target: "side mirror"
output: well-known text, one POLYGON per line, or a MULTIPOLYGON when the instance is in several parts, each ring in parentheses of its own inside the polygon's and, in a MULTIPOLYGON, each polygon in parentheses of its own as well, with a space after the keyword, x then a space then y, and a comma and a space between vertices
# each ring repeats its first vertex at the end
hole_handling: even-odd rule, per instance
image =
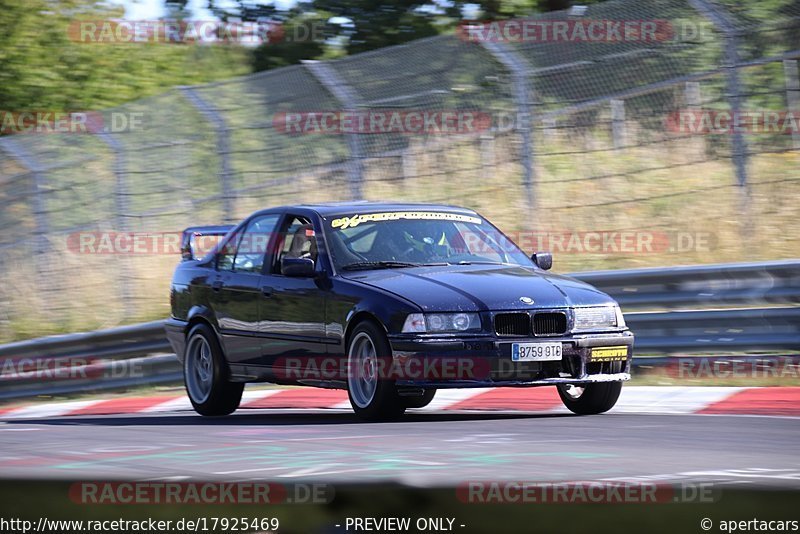
POLYGON ((543 270, 547 270, 551 269, 552 265, 552 254, 548 252, 536 252, 531 255, 531 259, 537 266, 543 270))
POLYGON ((193 244, 194 235, 193 233, 184 231, 182 236, 181 251, 182 261, 187 261, 194 260, 195 256, 193 244))
POLYGON ((312 277, 316 275, 314 259, 306 258, 283 258, 281 261, 281 271, 283 275, 290 277, 312 277))

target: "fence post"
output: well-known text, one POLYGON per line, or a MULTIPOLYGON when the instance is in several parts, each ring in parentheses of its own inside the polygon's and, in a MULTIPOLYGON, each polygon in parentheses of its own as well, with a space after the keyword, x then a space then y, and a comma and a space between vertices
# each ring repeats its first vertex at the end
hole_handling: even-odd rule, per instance
POLYGON ((700 108, 702 104, 702 100, 699 82, 686 82, 684 91, 685 97, 685 102, 687 107, 693 109, 700 108))
MULTIPOLYGON (((785 80, 787 108, 787 112, 794 113, 796 117, 800 114, 800 78, 798 74, 798 60, 783 60, 785 80)), ((800 149, 800 132, 792 131, 793 149, 800 149)))
MULTIPOLYGON (((733 22, 729 19, 726 11, 721 7, 706 0, 689 0, 690 5, 700 12, 723 34, 725 42, 725 63, 724 67, 727 71, 726 82, 726 94, 735 126, 740 122, 742 94, 738 68, 740 62, 738 50, 738 32, 733 22)), ((737 184, 743 188, 745 207, 749 207, 749 192, 747 176, 747 165, 748 151, 746 141, 740 127, 734 127, 733 140, 733 155, 737 184)))
POLYGON ((726 71, 726 97, 729 103, 734 131, 732 137, 732 156, 737 184, 740 190, 740 231, 746 242, 753 240, 753 228, 751 210, 751 193, 747 175, 748 149, 746 141, 740 127, 742 114, 741 115, 742 92, 739 74, 740 61, 738 49, 738 31, 723 7, 708 0, 688 0, 690 5, 703 14, 724 36, 725 56, 725 63, 723 67, 726 71))
POLYGON ((2 149, 30 171, 31 179, 31 195, 35 226, 35 234, 34 251, 36 255, 35 265, 39 275, 40 283, 46 283, 48 277, 44 275, 43 263, 48 256, 48 236, 50 232, 50 223, 48 213, 46 209, 44 193, 46 186, 46 181, 44 170, 30 154, 14 140, 6 136, 0 144, 2 149))
MULTIPOLYGON (((701 110, 702 102, 701 87, 699 82, 686 82, 684 92, 684 99, 685 105, 688 110, 701 110)), ((705 154, 706 148, 706 144, 705 136, 699 135, 695 135, 689 142, 695 157, 700 158, 705 154)))
MULTIPOLYGON (((128 203, 128 192, 126 179, 127 167, 123 144, 111 134, 105 131, 100 131, 95 135, 111 149, 114 155, 112 170, 115 180, 115 190, 116 232, 123 233, 129 232, 128 218, 130 214, 128 203)), ((133 275, 130 265, 130 259, 124 255, 120 255, 120 270, 118 278, 118 284, 123 313, 123 322, 133 317, 135 309, 131 287, 133 275)))
POLYGON ((408 146, 402 150, 401 155, 402 176, 405 181, 416 177, 418 173, 416 162, 416 155, 412 144, 409 142, 408 146))
POLYGON ((495 173, 496 160, 495 159, 495 138, 493 132, 489 131, 480 135, 478 141, 481 172, 481 178, 486 181, 491 180, 495 173))
POLYGON ((189 103, 199 111, 214 127, 216 136, 217 150, 221 160, 220 167, 220 180, 222 192, 223 222, 237 222, 236 207, 236 195, 232 183, 233 175, 230 158, 230 131, 224 118, 218 111, 211 106, 190 86, 183 86, 179 89, 189 103))
MULTIPOLYGON (((307 60, 301 62, 329 93, 339 102, 347 113, 357 112, 362 103, 357 93, 327 64, 321 61, 307 60)), ((350 155, 349 174, 348 178, 351 200, 363 200, 363 193, 364 153, 361 139, 357 133, 347 134, 347 139, 350 155)))
POLYGON ((624 100, 612 99, 610 103, 611 107, 612 129, 612 133, 613 145, 615 149, 623 148, 626 143, 625 118, 625 105, 624 100))
POLYGON ((546 142, 560 142, 561 138, 559 134, 557 120, 553 118, 542 119, 543 133, 543 137, 546 142))
MULTIPOLYGON (((516 108, 516 129, 521 137, 522 145, 521 159, 523 170, 523 184, 525 189, 528 213, 535 214, 535 185, 536 181, 534 163, 535 153, 532 136, 532 113, 528 90, 530 82, 530 78, 526 61, 503 43, 481 40, 480 44, 511 73, 512 78, 514 99, 516 108)), ((529 219, 528 223, 531 228, 535 227, 535 221, 529 219)))

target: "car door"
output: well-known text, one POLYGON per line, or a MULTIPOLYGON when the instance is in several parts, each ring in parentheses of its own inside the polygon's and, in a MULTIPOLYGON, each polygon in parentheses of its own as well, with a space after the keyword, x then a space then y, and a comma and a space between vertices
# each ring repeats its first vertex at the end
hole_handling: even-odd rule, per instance
POLYGON ((259 326, 260 308, 262 304, 263 269, 271 241, 281 214, 268 214, 254 217, 246 226, 244 231, 233 239, 218 255, 216 279, 212 281, 212 305, 216 314, 225 353, 229 362, 233 364, 259 364, 261 357, 261 340, 259 336, 259 326))
POLYGON ((326 293, 323 277, 292 277, 283 275, 280 268, 282 257, 309 257, 317 263, 317 274, 322 270, 318 264, 317 241, 319 229, 315 229, 310 218, 287 213, 279 229, 271 271, 263 280, 263 304, 261 308, 260 331, 264 337, 262 346, 263 360, 267 365, 280 368, 286 366, 286 358, 326 355, 325 332, 325 305, 326 293))

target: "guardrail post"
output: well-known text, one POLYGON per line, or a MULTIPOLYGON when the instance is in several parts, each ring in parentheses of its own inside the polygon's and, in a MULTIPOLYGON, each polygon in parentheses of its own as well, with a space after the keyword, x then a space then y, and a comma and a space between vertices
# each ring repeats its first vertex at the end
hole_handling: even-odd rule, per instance
POLYGON ((217 152, 220 158, 220 172, 219 176, 222 192, 223 221, 227 223, 237 222, 236 205, 236 194, 232 184, 233 173, 230 158, 230 130, 225 119, 216 109, 211 106, 190 86, 183 86, 179 89, 189 103, 199 111, 214 127, 216 136, 217 152))
MULTIPOLYGON (((306 60, 302 63, 316 79, 341 103, 345 112, 352 113, 358 111, 359 107, 363 107, 360 97, 329 65, 321 61, 306 60)), ((363 200, 363 193, 364 153, 361 140, 358 133, 347 134, 348 147, 350 152, 350 159, 348 180, 351 200, 363 200)))
MULTIPOLYGON (((129 231, 128 219, 129 215, 128 194, 126 179, 127 167, 123 144, 111 134, 105 131, 97 132, 97 137, 109 147, 114 153, 113 173, 115 178, 115 195, 116 231, 123 234, 129 231)), ((132 283, 133 275, 128 258, 123 255, 120 259, 120 266, 118 286, 123 310, 123 320, 127 320, 133 316, 135 311, 133 300, 132 283)))
MULTIPOLYGON (((783 60, 785 80, 787 107, 787 112, 794 113, 796 118, 800 113, 800 78, 798 74, 798 60, 783 60)), ((793 149, 800 149, 800 132, 796 131, 792 131, 793 149)))
MULTIPOLYGON (((529 215, 536 213, 535 206, 535 153, 532 135, 532 113, 529 95, 530 78, 526 61, 504 43, 481 40, 480 44, 511 73, 516 111, 515 127, 521 138, 522 148, 520 156, 522 164, 523 176, 522 181, 524 186, 529 215)), ((528 220, 528 226, 533 229, 537 223, 533 220, 528 220)))

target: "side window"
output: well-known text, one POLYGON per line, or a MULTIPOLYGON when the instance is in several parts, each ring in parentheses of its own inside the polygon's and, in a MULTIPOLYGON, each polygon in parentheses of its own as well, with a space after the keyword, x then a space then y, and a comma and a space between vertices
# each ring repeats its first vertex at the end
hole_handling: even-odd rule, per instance
POLYGON ((242 237, 241 241, 236 252, 234 263, 234 270, 238 272, 244 272, 261 273, 264 260, 270 240, 274 232, 280 216, 277 214, 270 214, 257 218, 250 222, 242 237))
POLYGON ((236 253, 237 247, 241 238, 241 233, 237 233, 232 236, 222 248, 218 255, 217 266, 219 270, 229 271, 233 270, 234 260, 236 253))
POLYGON ((317 261, 317 246, 315 233, 311 221, 304 217, 295 216, 289 218, 288 225, 285 225, 281 233, 282 241, 279 245, 279 253, 276 259, 277 265, 276 271, 280 272, 280 262, 284 257, 293 258, 309 258, 317 261))

